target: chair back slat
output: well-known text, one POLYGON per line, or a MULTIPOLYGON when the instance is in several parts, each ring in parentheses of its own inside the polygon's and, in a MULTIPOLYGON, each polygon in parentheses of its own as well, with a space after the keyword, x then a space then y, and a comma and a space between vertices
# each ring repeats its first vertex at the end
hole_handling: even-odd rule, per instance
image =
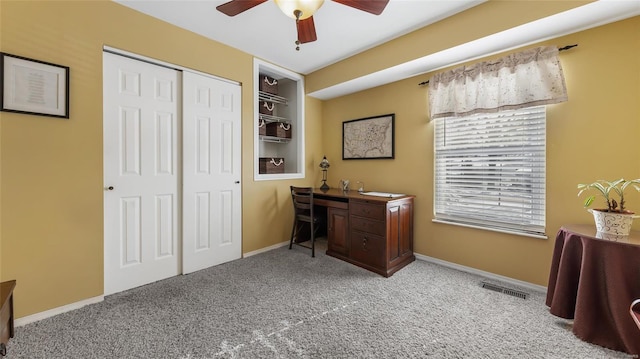
POLYGON ((291 191, 292 199, 294 207, 294 212, 296 216, 305 216, 312 217, 313 213, 313 189, 310 187, 299 187, 291 186, 291 191))
POLYGON ((298 243, 297 244, 304 246, 302 243, 308 239, 301 240, 300 234, 303 233, 302 229, 305 224, 309 227, 309 233, 311 245, 310 247, 312 257, 315 257, 315 239, 316 231, 320 226, 315 224, 320 222, 320 219, 314 216, 314 203, 313 188, 309 187, 302 187, 290 186, 291 193, 294 210, 294 222, 289 247, 291 250, 295 238, 298 243))

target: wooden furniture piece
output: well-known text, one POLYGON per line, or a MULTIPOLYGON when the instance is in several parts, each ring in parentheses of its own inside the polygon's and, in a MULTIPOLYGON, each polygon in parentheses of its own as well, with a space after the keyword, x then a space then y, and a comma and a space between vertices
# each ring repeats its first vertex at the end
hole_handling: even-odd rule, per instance
POLYGON ((14 325, 13 302, 13 291, 16 285, 16 280, 12 280, 0 283, 0 356, 6 356, 6 346, 10 338, 14 338, 14 325))
MULTIPOLYGON (((640 330, 640 299, 636 299, 630 306, 630 311, 629 309, 632 318, 636 324, 639 330, 640 330)), ((640 331, 639 334, 640 336, 640 331)))
POLYGON ((325 191, 318 189, 314 189, 314 203, 318 206, 323 206, 327 208, 327 233, 328 243, 327 254, 382 275, 388 277, 416 259, 413 253, 413 201, 415 196, 407 195, 391 198, 365 195, 355 191, 343 191, 339 189, 330 189, 325 191))
POLYGON ((308 239, 300 239, 302 233, 305 233, 303 229, 305 225, 308 226, 311 245, 310 247, 312 255, 312 257, 315 257, 315 237, 318 229, 319 219, 318 217, 314 216, 314 204, 313 189, 310 187, 300 187, 290 186, 291 193, 294 210, 294 222, 291 235, 289 249, 292 249, 293 243, 303 246, 302 243, 308 239))
POLYGON ((629 304, 640 296, 640 232, 634 231, 628 236, 615 236, 598 233, 593 225, 568 225, 562 227, 557 234, 550 272, 546 302, 550 309, 551 314, 568 319, 574 319, 572 329, 575 335, 585 341, 608 348, 636 355, 640 355, 640 334, 633 319, 629 315, 629 304))

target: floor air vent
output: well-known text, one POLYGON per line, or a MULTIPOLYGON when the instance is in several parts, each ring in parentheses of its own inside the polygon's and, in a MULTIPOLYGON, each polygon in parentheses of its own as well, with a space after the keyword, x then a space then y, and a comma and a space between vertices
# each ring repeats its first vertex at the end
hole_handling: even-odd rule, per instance
POLYGON ((486 289, 502 293, 523 299, 527 299, 527 298, 529 294, 525 292, 520 291, 508 288, 498 285, 482 281, 481 286, 486 289))

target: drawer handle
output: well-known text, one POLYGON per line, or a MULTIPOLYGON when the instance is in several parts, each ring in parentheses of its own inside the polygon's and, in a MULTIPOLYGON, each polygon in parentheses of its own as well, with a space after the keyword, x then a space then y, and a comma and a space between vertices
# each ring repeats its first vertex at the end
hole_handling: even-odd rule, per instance
POLYGON ((362 245, 363 251, 368 251, 367 247, 367 243, 368 239, 367 237, 363 237, 362 245))

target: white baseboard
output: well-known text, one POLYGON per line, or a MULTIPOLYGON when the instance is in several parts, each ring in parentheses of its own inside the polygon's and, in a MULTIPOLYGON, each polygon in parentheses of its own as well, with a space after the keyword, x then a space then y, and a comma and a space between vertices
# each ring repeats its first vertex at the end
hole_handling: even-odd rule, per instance
POLYGON ((523 281, 500 275, 465 266, 420 254, 414 253, 416 259, 422 260, 454 269, 492 279, 512 284, 516 286, 523 287, 537 292, 546 293, 547 288, 543 286, 523 281))
POLYGON ((248 252, 243 254, 243 258, 246 258, 255 255, 270 251, 278 248, 283 247, 288 245, 290 241, 288 240, 283 242, 279 243, 266 247, 254 251, 248 252))
POLYGON ((23 326, 27 324, 48 318, 60 314, 81 308, 87 305, 98 303, 104 301, 104 296, 101 295, 96 297, 90 298, 80 301, 34 314, 16 319, 14 322, 15 327, 23 326))

